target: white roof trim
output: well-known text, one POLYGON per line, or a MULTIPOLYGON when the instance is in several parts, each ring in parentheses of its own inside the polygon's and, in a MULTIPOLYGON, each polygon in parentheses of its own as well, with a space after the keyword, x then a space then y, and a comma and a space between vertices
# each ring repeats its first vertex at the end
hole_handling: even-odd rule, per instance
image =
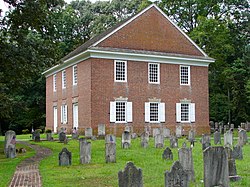
POLYGON ((91 46, 95 46, 102 42, 102 41, 106 39, 124 27, 141 15, 151 8, 154 7, 175 27, 181 32, 184 36, 185 37, 202 53, 205 57, 208 57, 208 55, 196 44, 195 43, 191 38, 186 35, 184 31, 177 26, 161 9, 157 6, 154 4, 152 4, 138 14, 130 19, 120 26, 107 35, 96 42, 91 46))

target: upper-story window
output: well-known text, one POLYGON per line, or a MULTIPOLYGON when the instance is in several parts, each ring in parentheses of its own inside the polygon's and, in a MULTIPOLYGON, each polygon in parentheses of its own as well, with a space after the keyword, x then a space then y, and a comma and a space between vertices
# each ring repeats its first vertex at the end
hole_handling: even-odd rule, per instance
POLYGON ((55 73, 53 76, 53 91, 56 92, 57 88, 57 84, 56 83, 57 79, 57 75, 55 73))
POLYGON ((77 85, 77 80, 78 82, 77 77, 78 79, 77 75, 78 77, 77 70, 77 65, 73 66, 73 85, 77 85))
POLYGON ((125 61, 116 60, 114 61, 115 65, 114 64, 115 69, 114 67, 115 82, 127 82, 127 62, 125 61))
POLYGON ((183 85, 190 85, 190 66, 180 66, 180 84, 183 85))
POLYGON ((148 81, 149 83, 158 84, 160 83, 160 64, 156 63, 149 63, 148 66, 148 81))
POLYGON ((66 88, 66 70, 63 70, 62 73, 62 87, 63 89, 66 88))

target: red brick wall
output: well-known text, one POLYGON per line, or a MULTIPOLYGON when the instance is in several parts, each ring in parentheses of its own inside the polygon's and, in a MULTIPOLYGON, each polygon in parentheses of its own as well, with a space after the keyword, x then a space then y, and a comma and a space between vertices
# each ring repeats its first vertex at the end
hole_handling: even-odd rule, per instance
POLYGON ((178 29, 171 24, 159 11, 153 7, 147 11, 143 14, 109 37, 96 46, 102 47, 106 47, 119 48, 141 50, 154 51, 172 53, 191 55, 199 56, 203 56, 201 52, 182 34, 178 30, 178 29))

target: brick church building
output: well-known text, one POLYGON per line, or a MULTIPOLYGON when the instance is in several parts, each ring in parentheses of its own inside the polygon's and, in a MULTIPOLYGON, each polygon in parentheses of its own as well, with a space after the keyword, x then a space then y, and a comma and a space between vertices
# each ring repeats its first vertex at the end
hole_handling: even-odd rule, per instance
POLYGON ((62 59, 62 63, 51 68, 44 72, 46 79, 46 128, 57 132, 61 127, 65 127, 69 133, 73 127, 77 127, 80 131, 91 126, 95 135, 99 124, 106 124, 106 133, 110 132, 119 135, 126 125, 133 127, 133 131, 138 133, 143 132, 145 126, 170 128, 174 133, 176 126, 182 126, 187 130, 193 127, 200 134, 209 131, 209 107, 208 84, 208 65, 215 60, 210 58, 173 22, 154 3, 133 17, 121 23, 101 34, 91 39, 70 53, 62 59))

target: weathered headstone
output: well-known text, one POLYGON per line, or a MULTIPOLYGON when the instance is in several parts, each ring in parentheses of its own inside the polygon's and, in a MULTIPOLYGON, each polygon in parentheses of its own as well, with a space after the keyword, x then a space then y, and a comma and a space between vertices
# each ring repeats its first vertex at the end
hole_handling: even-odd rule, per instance
POLYGON ((149 143, 149 133, 147 132, 143 132, 141 135, 141 147, 146 148, 148 147, 149 143))
POLYGON ((184 170, 180 162, 179 161, 175 161, 170 171, 171 172, 167 171, 165 173, 165 187, 188 187, 189 185, 188 179, 188 175, 184 170))
POLYGON ((203 134, 202 137, 201 141, 202 145, 202 150, 204 150, 208 147, 211 146, 210 137, 211 136, 207 134, 203 134))
POLYGON ((132 139, 136 139, 138 137, 136 133, 132 133, 131 136, 132 139))
POLYGON ((129 132, 128 131, 124 131, 122 134, 122 148, 126 149, 130 147, 131 145, 131 136, 129 132))
POLYGON ((232 156, 233 160, 234 159, 242 160, 243 158, 242 147, 239 145, 237 145, 233 147, 232 156))
POLYGON ((151 125, 145 125, 144 127, 144 131, 148 133, 150 136, 152 132, 151 131, 151 125))
POLYGON ((164 151, 162 155, 162 159, 167 160, 173 160, 173 154, 170 148, 168 146, 164 151))
POLYGON ((178 150, 178 153, 179 161, 181 164, 184 170, 188 175, 188 180, 191 181, 195 181, 195 177, 193 164, 192 149, 188 148, 182 148, 178 150))
POLYGON ((187 145, 185 141, 182 143, 182 148, 187 148, 187 145))
POLYGON ((171 136, 170 139, 170 147, 173 148, 178 148, 178 138, 174 136, 171 136))
POLYGON ((66 137, 66 133, 62 131, 62 132, 59 133, 59 141, 61 142, 65 142, 66 137))
POLYGON ((12 144, 10 145, 15 145, 16 143, 16 133, 14 131, 10 130, 6 132, 5 135, 4 151, 5 155, 7 153, 9 145, 12 144))
POLYGON ((116 144, 114 143, 106 143, 105 146, 105 155, 106 163, 115 163, 116 161, 116 144))
POLYGON ((72 131, 72 139, 78 139, 79 136, 78 131, 75 126, 72 131))
POLYGON ((113 135, 109 134, 105 136, 105 142, 108 143, 116 143, 116 137, 113 135))
POLYGON ((237 175, 237 171, 236 166, 235 159, 230 159, 228 160, 229 174, 229 180, 233 182, 237 181, 241 179, 241 177, 237 175))
POLYGON ((215 129, 219 129, 219 123, 217 122, 215 122, 215 129))
POLYGON ((101 137, 99 136, 104 137, 105 137, 106 132, 105 131, 105 124, 98 124, 98 137, 101 137))
POLYGON ((214 134, 214 144, 217 145, 217 144, 221 144, 221 136, 220 132, 216 131, 214 134))
POLYGON ((228 130, 230 131, 227 131, 224 135, 224 146, 232 146, 233 144, 233 136, 232 131, 228 130))
POLYGON ((188 140, 191 141, 195 141, 195 131, 191 129, 189 132, 188 136, 188 140))
POLYGON ((178 125, 177 127, 176 125, 176 137, 179 138, 182 136, 182 126, 178 125))
POLYGON ((63 148, 61 152, 59 154, 59 166, 66 166, 71 165, 71 162, 72 156, 71 152, 68 151, 67 148, 63 148))
POLYGON ((131 133, 132 133, 133 129, 132 131, 132 126, 130 126, 126 125, 124 131, 131 133))
POLYGON ((224 129, 222 125, 219 125, 219 131, 222 135, 224 133, 224 129))
POLYGON ((136 168, 132 162, 128 162, 124 170, 125 171, 119 171, 118 175, 119 187, 143 187, 143 182, 142 171, 139 167, 139 169, 136 168))
POLYGON ((154 137, 159 134, 161 134, 161 132, 160 128, 153 128, 153 137, 154 137))
POLYGON ((245 129, 248 133, 250 130, 250 122, 246 122, 248 123, 245 123, 245 129))
POLYGON ((242 129, 240 129, 238 133, 238 145, 242 146, 246 144, 248 141, 248 139, 247 135, 246 130, 242 129))
POLYGON ((80 162, 81 164, 85 164, 90 163, 91 159, 91 142, 87 142, 87 140, 83 138, 81 138, 79 139, 80 151, 80 162))
POLYGON ((33 132, 34 137, 34 141, 39 142, 40 142, 40 131, 41 130, 37 129, 33 132))
POLYGON ((48 141, 52 141, 53 140, 52 133, 46 133, 46 140, 48 141))
POLYGON ((88 127, 90 128, 85 128, 85 138, 89 138, 88 139, 92 138, 93 134, 93 132, 92 128, 88 127))
POLYGON ((171 136, 170 132, 171 134, 170 129, 164 127, 163 129, 162 127, 162 134, 164 137, 165 138, 170 138, 170 134, 171 136))
POLYGON ((234 129, 234 124, 230 124, 230 128, 233 129, 234 129))
POLYGON ((209 147, 205 149, 203 153, 204 169, 204 185, 205 187, 218 186, 223 186, 228 187, 229 185, 229 181, 228 158, 228 154, 225 148, 221 146, 217 146, 219 147, 209 147))
POLYGON ((158 134, 154 137, 155 143, 155 148, 163 148, 164 146, 164 139, 163 135, 159 134, 158 134))

